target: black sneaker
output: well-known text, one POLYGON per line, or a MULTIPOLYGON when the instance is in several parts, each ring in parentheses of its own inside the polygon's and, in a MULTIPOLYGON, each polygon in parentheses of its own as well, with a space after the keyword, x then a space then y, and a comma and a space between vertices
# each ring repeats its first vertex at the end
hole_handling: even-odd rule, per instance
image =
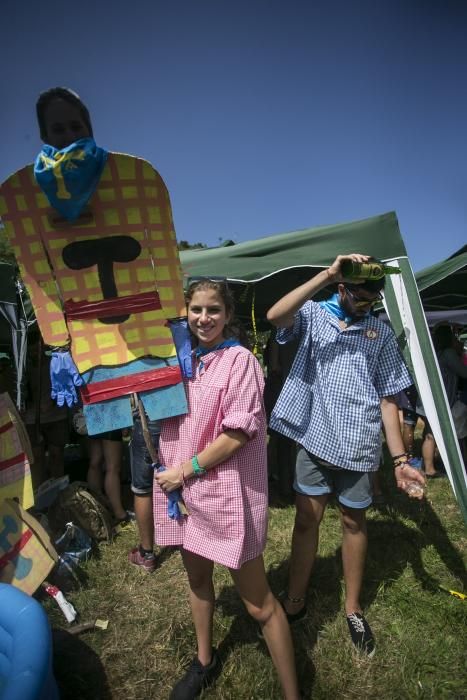
POLYGON ((366 654, 370 659, 376 651, 375 642, 371 628, 362 614, 355 612, 347 616, 347 621, 352 641, 356 648, 360 651, 366 654))
POLYGON ((169 700, 193 700, 199 696, 202 690, 212 684, 220 671, 221 662, 216 650, 213 649, 211 663, 207 666, 203 666, 197 657, 193 659, 185 674, 176 684, 172 690, 169 700))

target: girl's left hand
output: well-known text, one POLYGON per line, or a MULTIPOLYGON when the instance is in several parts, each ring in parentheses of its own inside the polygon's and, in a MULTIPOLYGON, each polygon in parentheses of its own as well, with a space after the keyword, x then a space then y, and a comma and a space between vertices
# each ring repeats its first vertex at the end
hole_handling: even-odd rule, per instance
POLYGON ((175 468, 169 467, 164 471, 155 473, 154 477, 159 486, 165 491, 170 492, 175 490, 183 485, 182 471, 182 467, 175 468))

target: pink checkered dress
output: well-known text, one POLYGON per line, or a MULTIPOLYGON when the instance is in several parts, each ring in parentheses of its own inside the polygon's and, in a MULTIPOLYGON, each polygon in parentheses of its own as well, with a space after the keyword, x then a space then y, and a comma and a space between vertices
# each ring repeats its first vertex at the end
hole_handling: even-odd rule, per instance
POLYGON ((160 442, 160 456, 162 464, 168 468, 178 466, 211 443, 226 429, 240 429, 249 437, 249 441, 227 460, 208 471, 205 476, 189 478, 182 493, 189 513, 188 517, 173 521, 167 516, 167 498, 156 482, 154 489, 155 538, 158 545, 181 545, 187 550, 231 568, 238 569, 243 563, 263 553, 266 541, 268 500, 267 489, 266 423, 262 397, 264 381, 259 363, 249 351, 239 345, 211 352, 203 356, 204 370, 196 366, 196 377, 185 382, 189 409, 188 414, 163 421, 160 442))

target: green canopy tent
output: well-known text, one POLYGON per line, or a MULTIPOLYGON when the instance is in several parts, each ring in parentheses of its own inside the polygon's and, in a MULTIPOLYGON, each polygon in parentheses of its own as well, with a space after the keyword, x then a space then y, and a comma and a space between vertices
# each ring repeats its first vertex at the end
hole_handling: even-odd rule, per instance
POLYGON ((435 264, 416 273, 415 277, 421 300, 429 326, 434 326, 439 323, 445 321, 461 326, 467 326, 467 247, 466 245, 447 259, 435 264))
POLYGON ((424 309, 429 312, 436 312, 462 310, 467 310, 467 245, 445 260, 416 273, 416 279, 424 309))
MULTIPOLYGON (((228 278, 237 300, 237 310, 242 320, 256 323, 259 328, 266 327, 266 311, 277 299, 333 262, 337 254, 352 252, 364 252, 401 269, 401 275, 389 275, 385 291, 384 306, 400 343, 401 349, 412 372, 452 486, 465 520, 467 523, 467 479, 443 383, 434 351, 416 282, 399 229, 396 213, 391 212, 371 218, 332 226, 325 226, 276 235, 225 247, 185 251, 180 254, 185 278, 214 275, 228 278)), ((459 261, 454 260, 446 268, 457 274, 459 261)), ((443 277, 430 279, 438 282, 447 277, 449 272, 443 277)), ((427 277, 426 290, 430 285, 427 277)))
POLYGON ((383 215, 359 221, 331 226, 325 226, 270 236, 226 247, 181 251, 180 256, 185 277, 219 275, 229 279, 237 301, 236 308, 238 316, 244 321, 251 321, 253 302, 255 314, 260 328, 269 328, 266 322, 266 313, 272 304, 287 292, 333 261, 338 253, 344 251, 350 252, 364 250, 381 259, 390 259, 398 255, 407 256, 394 212, 383 215))

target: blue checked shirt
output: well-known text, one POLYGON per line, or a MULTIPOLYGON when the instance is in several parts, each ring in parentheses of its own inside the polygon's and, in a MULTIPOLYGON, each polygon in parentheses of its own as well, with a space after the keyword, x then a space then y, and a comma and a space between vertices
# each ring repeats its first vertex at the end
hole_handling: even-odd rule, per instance
POLYGON ((270 427, 297 442, 314 455, 338 467, 363 472, 375 471, 378 467, 381 447, 381 428, 382 424, 380 402, 383 397, 394 395, 413 383, 400 353, 393 330, 372 315, 357 321, 344 331, 340 329, 337 318, 314 302, 308 301, 297 311, 293 328, 277 330, 277 342, 284 344, 295 338, 300 338, 300 343, 293 365, 271 416, 270 427))

